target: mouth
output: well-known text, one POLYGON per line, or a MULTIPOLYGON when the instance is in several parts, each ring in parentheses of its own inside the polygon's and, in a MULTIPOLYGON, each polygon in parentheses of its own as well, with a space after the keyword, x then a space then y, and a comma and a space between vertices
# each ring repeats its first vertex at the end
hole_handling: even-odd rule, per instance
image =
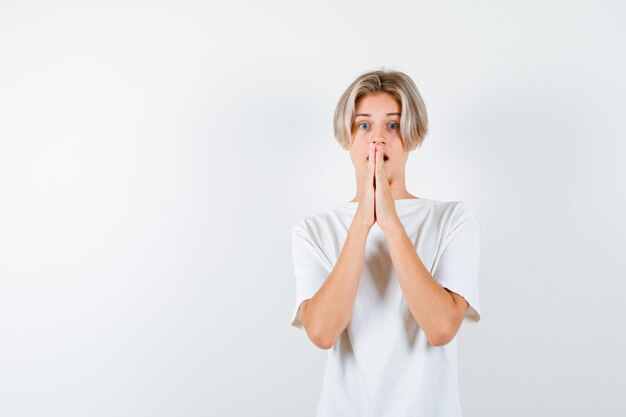
MULTIPOLYGON (((385 154, 383 154, 383 159, 385 162, 389 160, 389 157, 385 154)), ((369 155, 367 158, 366 156, 366 160, 369 161, 369 155)))

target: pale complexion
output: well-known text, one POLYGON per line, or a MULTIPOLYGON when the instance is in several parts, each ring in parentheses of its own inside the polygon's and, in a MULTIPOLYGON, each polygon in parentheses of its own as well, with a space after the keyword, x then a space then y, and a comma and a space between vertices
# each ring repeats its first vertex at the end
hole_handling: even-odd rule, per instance
POLYGON ((398 277, 399 283, 412 316, 423 330, 431 344, 439 346, 449 343, 457 333, 468 307, 466 300, 461 296, 440 286, 424 266, 397 215, 394 200, 418 198, 407 192, 405 185, 405 167, 409 152, 403 147, 399 131, 401 114, 400 106, 390 94, 377 92, 360 98, 356 104, 352 141, 349 147, 350 156, 355 168, 357 184, 357 194, 353 201, 359 203, 345 242, 333 270, 317 293, 310 299, 303 301, 300 307, 302 322, 309 337, 321 349, 330 349, 349 322, 357 292, 364 259, 367 237, 372 224, 377 223, 386 236, 393 265, 398 277))
POLYGON ((357 182, 357 195, 353 201, 360 201, 354 221, 370 227, 375 221, 386 235, 393 265, 398 277, 400 285, 412 315, 427 335, 432 344, 441 345, 449 343, 457 333, 468 307, 466 300, 461 296, 439 285, 423 264, 396 213, 394 200, 418 198, 407 192, 405 184, 405 168, 409 152, 404 148, 400 133, 400 123, 401 113, 400 104, 388 93, 377 93, 363 96, 356 105, 350 156, 355 167, 357 182))

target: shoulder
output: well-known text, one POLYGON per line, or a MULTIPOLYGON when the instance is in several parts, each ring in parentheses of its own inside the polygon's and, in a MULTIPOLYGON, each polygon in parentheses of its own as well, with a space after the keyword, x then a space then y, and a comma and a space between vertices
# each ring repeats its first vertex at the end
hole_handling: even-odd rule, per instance
POLYGON ((479 223, 478 217, 474 210, 472 210, 464 201, 447 201, 431 200, 435 212, 447 223, 452 226, 469 221, 479 223))
POLYGON ((465 244, 474 247, 476 243, 480 238, 481 230, 481 225, 475 212, 462 201, 452 201, 446 203, 446 218, 444 230, 445 235, 444 247, 451 241, 455 241, 459 244, 465 244))
POLYGON ((479 235, 481 227, 478 217, 474 211, 463 201, 446 201, 432 200, 428 203, 431 205, 426 221, 432 223, 436 229, 443 245, 448 241, 455 237, 458 233, 463 232, 464 234, 479 235))
POLYGON ((328 209, 317 213, 303 217, 292 226, 291 231, 292 234, 299 234, 305 236, 318 236, 326 231, 335 227, 339 224, 340 214, 337 209, 328 209))

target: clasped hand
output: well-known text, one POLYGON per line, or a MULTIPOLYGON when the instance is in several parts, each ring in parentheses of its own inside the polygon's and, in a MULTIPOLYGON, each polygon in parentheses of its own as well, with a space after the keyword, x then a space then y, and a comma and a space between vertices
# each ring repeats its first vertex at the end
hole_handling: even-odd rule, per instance
POLYGON ((385 233, 390 228, 394 227, 401 224, 396 211, 393 196, 393 191, 395 184, 395 180, 389 180, 385 171, 382 146, 378 145, 370 144, 367 176, 365 179, 365 186, 355 216, 355 221, 370 227, 376 222, 385 233))

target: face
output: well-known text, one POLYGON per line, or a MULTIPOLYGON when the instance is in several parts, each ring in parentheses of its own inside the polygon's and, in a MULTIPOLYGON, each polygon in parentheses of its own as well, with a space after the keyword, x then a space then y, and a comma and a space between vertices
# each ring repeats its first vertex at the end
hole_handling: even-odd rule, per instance
POLYGON ((370 143, 383 144, 385 171, 389 179, 399 178, 403 173, 409 153, 404 149, 400 133, 400 127, 401 113, 400 104, 388 93, 380 92, 361 97, 356 104, 354 121, 352 127, 352 140, 349 151, 351 159, 358 175, 366 175, 368 170, 369 148, 370 143))

